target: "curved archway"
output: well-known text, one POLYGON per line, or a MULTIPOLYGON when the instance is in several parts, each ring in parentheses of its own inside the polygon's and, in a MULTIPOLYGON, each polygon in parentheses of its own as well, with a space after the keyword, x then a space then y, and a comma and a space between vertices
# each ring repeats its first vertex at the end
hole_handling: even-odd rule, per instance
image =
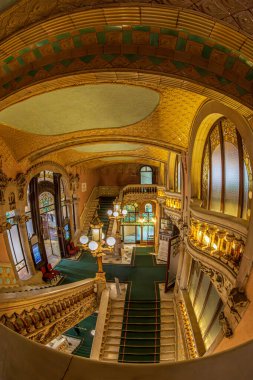
POLYGON ((208 101, 200 109, 193 122, 189 142, 189 166, 190 178, 189 187, 190 197, 200 199, 200 187, 201 167, 201 163, 205 141, 211 126, 220 118, 225 116, 236 126, 245 143, 245 145, 249 153, 251 161, 253 160, 253 147, 250 143, 253 138, 253 133, 247 120, 237 112, 232 110, 226 106, 214 101, 208 101), (194 170, 193 167, 193 162, 194 164, 194 170))

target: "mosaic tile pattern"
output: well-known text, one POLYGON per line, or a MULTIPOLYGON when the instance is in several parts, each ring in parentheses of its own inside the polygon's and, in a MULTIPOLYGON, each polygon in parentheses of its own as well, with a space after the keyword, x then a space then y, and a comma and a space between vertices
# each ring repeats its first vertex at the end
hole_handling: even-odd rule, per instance
MULTIPOLYGON (((103 5, 116 7, 121 6, 127 7, 129 4, 135 6, 142 4, 145 6, 164 6, 165 10, 171 7, 179 7, 194 12, 199 13, 202 18, 206 16, 219 20, 237 30, 241 30, 250 35, 253 35, 253 9, 252 0, 161 0, 122 0, 118 2, 114 0, 84 0, 51 0, 49 3, 44 0, 27 0, 21 2, 7 13, 1 15, 0 23, 2 27, 0 31, 0 40, 11 34, 34 23, 49 17, 54 17, 75 11, 99 8, 103 5)), ((1 0, 1 8, 3 9, 7 6, 15 3, 15 0, 1 0)))
POLYGON ((130 27, 107 26, 105 27, 80 29, 74 33, 66 33, 55 36, 52 40, 45 40, 37 42, 34 46, 23 49, 14 56, 10 56, 4 60, 0 70, 0 97, 4 97, 24 87, 43 80, 47 80, 59 75, 96 70, 126 69, 140 71, 156 72, 183 77, 220 91, 238 99, 245 104, 252 105, 253 101, 252 95, 253 73, 252 63, 241 56, 236 52, 225 47, 212 40, 176 30, 164 28, 154 28, 142 25, 137 25, 130 27))

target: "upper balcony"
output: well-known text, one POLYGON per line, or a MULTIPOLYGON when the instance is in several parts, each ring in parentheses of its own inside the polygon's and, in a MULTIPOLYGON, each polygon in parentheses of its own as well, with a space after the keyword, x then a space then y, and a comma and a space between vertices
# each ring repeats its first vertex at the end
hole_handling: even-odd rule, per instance
POLYGON ((240 264, 243 256, 248 229, 248 221, 208 210, 202 208, 195 204, 192 204, 190 208, 190 223, 187 240, 186 239, 187 248, 193 257, 212 268, 216 268, 220 272, 226 275, 232 283, 234 283, 239 271, 240 264))

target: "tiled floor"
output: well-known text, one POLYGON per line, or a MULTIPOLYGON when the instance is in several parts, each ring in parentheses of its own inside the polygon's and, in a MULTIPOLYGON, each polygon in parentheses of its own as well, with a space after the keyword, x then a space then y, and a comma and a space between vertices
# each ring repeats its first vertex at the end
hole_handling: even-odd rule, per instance
POLYGON ((132 260, 132 253, 133 247, 136 245, 129 244, 128 245, 124 245, 124 246, 122 249, 122 256, 116 256, 112 253, 109 253, 104 256, 103 257, 103 263, 106 264, 113 264, 126 265, 130 265, 132 260))

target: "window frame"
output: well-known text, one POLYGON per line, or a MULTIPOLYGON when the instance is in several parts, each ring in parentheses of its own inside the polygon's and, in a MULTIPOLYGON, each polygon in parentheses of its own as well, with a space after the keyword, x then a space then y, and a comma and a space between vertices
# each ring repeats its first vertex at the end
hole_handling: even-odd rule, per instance
MULTIPOLYGON (((224 214, 225 206, 225 194, 226 190, 225 185, 225 153, 224 138, 224 134, 222 122, 227 119, 223 117, 218 119, 210 129, 206 138, 203 150, 201 164, 201 179, 200 183, 201 189, 201 199, 204 200, 203 185, 203 178, 204 162, 206 150, 208 150, 208 163, 209 171, 207 195, 207 203, 205 208, 209 210, 211 209, 212 189, 212 160, 211 139, 211 135, 215 128, 218 128, 219 132, 219 137, 221 153, 221 162, 222 182, 221 189, 220 208, 220 212, 224 214)), ((242 138, 236 127, 234 125, 237 139, 237 141, 235 145, 237 149, 238 153, 239 179, 239 189, 237 211, 237 218, 243 218, 244 207, 244 150, 242 138)), ((247 220, 248 218, 249 200, 248 198, 247 207, 247 220)), ((249 184, 248 192, 251 190, 249 184)))

